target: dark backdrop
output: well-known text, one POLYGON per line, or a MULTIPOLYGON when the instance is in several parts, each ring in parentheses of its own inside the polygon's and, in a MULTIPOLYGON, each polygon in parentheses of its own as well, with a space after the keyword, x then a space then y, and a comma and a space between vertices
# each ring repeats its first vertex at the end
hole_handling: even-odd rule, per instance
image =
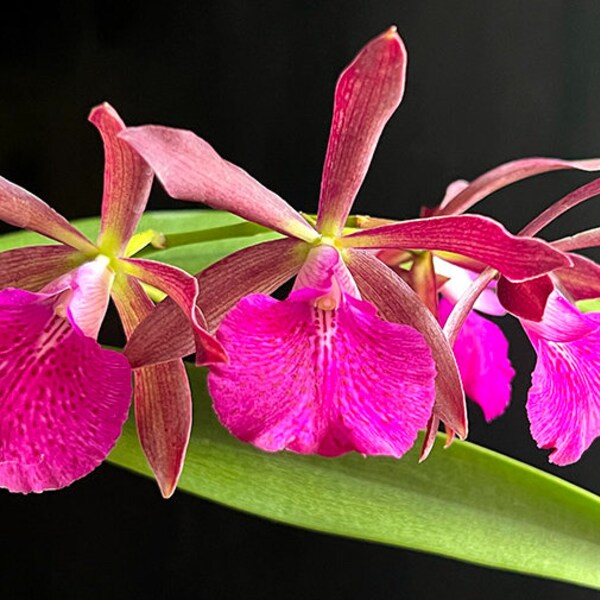
MULTIPOLYGON (((38 194, 68 217, 90 216, 99 212, 102 181, 102 150, 96 131, 85 120, 91 106, 108 99, 129 124, 158 123, 193 129, 212 143, 222 155, 240 165, 300 209, 315 211, 336 76, 365 42, 395 22, 410 52, 406 98, 385 132, 355 210, 400 218, 417 216, 420 204, 436 204, 450 180, 472 177, 501 162, 526 155, 588 157, 600 155, 600 2, 559 0, 272 2, 207 1, 203 2, 97 2, 31 4, 23 0, 4 14, 0 48, 0 173, 38 194)), ((153 483, 106 465, 65 491, 27 497, 0 493, 0 597, 5 598, 318 598, 381 599, 405 597, 496 598, 592 599, 597 593, 568 585, 489 570, 416 553, 324 536, 262 521, 178 492, 169 502, 162 501, 153 483)), ((529 437, 524 402, 534 357, 517 325, 506 323, 513 341, 511 353, 519 372, 509 413, 487 428, 476 408, 472 410, 472 440, 556 473, 529 437)), ((562 172, 514 186, 481 205, 482 211, 499 218, 514 232, 541 209, 587 178, 562 172)), ((598 442, 577 465, 559 470, 563 477, 599 493, 598 442)), ((599 220, 598 203, 591 202, 564 218, 549 234, 562 235, 599 220)), ((149 208, 171 208, 175 205, 157 187, 149 208)))

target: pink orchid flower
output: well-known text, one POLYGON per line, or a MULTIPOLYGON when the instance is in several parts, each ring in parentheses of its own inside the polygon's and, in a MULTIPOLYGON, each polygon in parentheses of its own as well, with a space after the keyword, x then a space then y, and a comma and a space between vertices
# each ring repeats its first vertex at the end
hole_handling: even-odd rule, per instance
MULTIPOLYGON (((101 347, 96 340, 111 295, 120 313, 127 337, 154 306, 139 282, 144 282, 169 294, 191 320, 201 359, 213 362, 224 359, 221 345, 206 332, 195 304, 199 288, 196 280, 181 270, 150 261, 128 258, 127 247, 145 207, 153 175, 142 159, 116 136, 125 126, 113 108, 106 103, 92 110, 90 119, 103 137, 106 160, 101 228, 97 244, 91 242, 43 201, 18 186, 0 178, 0 218, 7 223, 43 234, 60 244, 28 247, 0 252, 0 485, 14 492, 37 492, 64 487, 91 471, 103 461, 118 439, 129 409, 132 391, 131 368, 124 355, 101 347)), ((190 430, 191 397, 182 361, 173 361, 134 372, 136 417, 141 442, 165 497, 172 493, 180 471, 190 430)))
MULTIPOLYGON (((533 437, 540 448, 553 449, 548 460, 559 465, 566 465, 578 461, 583 453, 600 434, 600 313, 583 314, 575 305, 575 301, 600 297, 600 267, 592 261, 571 251, 600 245, 600 229, 592 229, 564 239, 551 242, 552 246, 568 253, 571 265, 525 282, 513 283, 501 276, 496 287, 501 307, 518 317, 537 354, 537 359, 528 396, 527 411, 533 437)), ((479 276, 453 265, 453 283, 449 288, 457 303, 457 310, 450 312, 447 307, 442 309, 449 339, 454 340, 454 351, 467 388, 467 378, 474 387, 492 382, 501 396, 510 391, 511 370, 497 367, 506 363, 506 341, 501 333, 492 330, 490 321, 473 328, 472 321, 479 302, 488 308, 488 314, 499 314, 489 293, 493 293, 489 286, 495 273, 489 270, 479 276), (490 378, 487 370, 496 368, 496 376, 490 378), (486 349, 479 353, 470 352, 471 348, 486 349)), ((600 178, 575 190, 551 206, 521 231, 520 235, 533 236, 564 212, 600 193, 600 178)), ((479 182, 485 178, 491 188, 499 184, 493 175, 487 174, 471 184, 461 181, 451 185, 439 212, 454 204, 457 210, 463 210, 482 198, 479 182), (463 194, 463 204, 456 203, 455 198, 463 194)), ((473 396, 487 415, 503 410, 502 402, 495 402, 496 394, 486 396, 476 391, 473 396)), ((573 163, 590 170, 598 168, 598 160, 573 163)), ((528 159, 538 164, 541 159, 528 159)), ((496 175, 504 168, 497 168, 496 175)))
MULTIPOLYGON (((497 269, 512 281, 523 281, 569 263, 565 256, 540 240, 516 238, 491 219, 474 215, 411 220, 366 231, 345 232, 345 224, 385 124, 400 103, 405 87, 406 51, 394 27, 368 43, 340 76, 335 93, 333 117, 315 226, 239 168, 225 161, 204 141, 191 132, 158 126, 130 128, 120 135, 147 160, 170 195, 228 211, 283 234, 286 238, 252 246, 221 260, 199 274, 200 290, 199 301, 210 327, 227 351, 231 362, 210 368, 208 383, 218 417, 234 435, 270 452, 282 449, 333 456, 352 450, 366 454, 403 455, 413 444, 418 431, 431 422, 432 411, 452 431, 465 438, 467 431, 464 397, 455 359, 434 315, 404 281, 374 256, 374 251, 383 248, 441 249, 465 255, 497 269), (296 274, 294 289, 284 302, 267 296, 296 274)), ((187 355, 192 348, 188 326, 167 299, 137 328, 125 351, 134 367, 187 355)))

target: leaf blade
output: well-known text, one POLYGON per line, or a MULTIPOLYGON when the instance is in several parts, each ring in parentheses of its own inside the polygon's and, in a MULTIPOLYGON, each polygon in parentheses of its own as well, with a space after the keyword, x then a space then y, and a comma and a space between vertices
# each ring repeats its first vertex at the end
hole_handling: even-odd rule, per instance
MULTIPOLYGON (((384 458, 364 458, 355 454, 336 459, 294 455, 290 453, 266 454, 235 440, 215 421, 204 385, 203 371, 189 368, 195 400, 196 418, 180 489, 246 512, 308 529, 433 553, 486 566, 556 579, 600 589, 600 498, 560 479, 508 458, 466 442, 458 442, 446 451, 436 447, 430 460, 420 466, 416 449, 400 461, 384 458)), ((139 473, 148 473, 138 450, 134 431, 129 425, 109 461, 139 473)))

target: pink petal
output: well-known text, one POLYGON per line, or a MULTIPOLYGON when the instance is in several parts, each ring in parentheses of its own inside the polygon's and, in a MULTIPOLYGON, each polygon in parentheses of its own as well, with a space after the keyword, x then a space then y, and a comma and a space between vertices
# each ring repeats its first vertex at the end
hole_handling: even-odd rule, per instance
POLYGON ((140 259, 125 259, 121 261, 127 273, 140 280, 166 293, 179 307, 192 325, 197 354, 196 359, 198 365, 213 362, 219 362, 227 360, 226 353, 216 339, 207 332, 204 317, 196 304, 198 297, 198 280, 181 269, 166 264, 140 259))
POLYGON ((281 233, 310 242, 318 238, 318 234, 301 215, 277 195, 263 186, 242 169, 222 159, 208 143, 189 131, 151 125, 126 129, 120 136, 136 150, 150 165, 169 194, 176 199, 201 202, 220 210, 226 210, 245 219, 265 226, 281 233))
MULTIPOLYGON (((142 448, 159 485, 163 497, 169 498, 175 490, 182 470, 191 431, 192 419, 192 404, 191 393, 182 359, 146 367, 134 370, 134 401, 137 429, 142 448)), ((113 296, 128 338, 140 321, 151 312, 153 305, 137 281, 124 275, 119 275, 116 279, 113 296)))
POLYGON ((447 428, 456 431, 463 439, 467 436, 468 427, 465 402, 460 375, 452 350, 437 321, 411 288, 388 267, 369 253, 360 251, 352 250, 349 256, 348 266, 357 283, 363 297, 377 307, 382 318, 392 322, 411 325, 422 334, 432 351, 437 368, 436 389, 436 400, 433 413, 444 422, 447 428))
POLYGON ((434 250, 443 250, 460 254, 472 258, 496 269, 512 281, 521 281, 536 277, 557 268, 568 266, 569 260, 565 255, 539 239, 518 237, 511 234, 501 225, 489 218, 476 215, 457 216, 416 219, 357 232, 340 239, 345 247, 364 248, 392 248, 434 250))
POLYGON ((2 383, 0 390, 0 485, 12 491, 27 493, 64 487, 93 470, 102 462, 118 438, 127 415, 131 394, 131 370, 125 358, 119 353, 103 349, 92 339, 84 336, 56 312, 65 294, 50 296, 11 289, 0 292, 0 376, 2 383))
MULTIPOLYGON (((257 292, 269 294, 277 289, 297 273, 304 261, 309 246, 292 239, 283 239, 263 243, 243 249, 226 257, 198 274, 199 290, 198 303, 204 314, 209 331, 214 331, 225 315, 244 295, 257 292)), ((168 361, 188 355, 194 351, 194 340, 189 321, 172 299, 167 299, 156 307, 149 317, 143 321, 132 335, 125 349, 126 355, 134 367, 168 361)))
POLYGON ((43 201, 24 189, 0 177, 0 219, 14 226, 36 232, 88 254, 93 254, 97 253, 95 246, 63 217, 43 201))
POLYGON ((583 316, 568 300, 555 290, 548 297, 542 320, 538 322, 521 319, 521 323, 529 334, 534 335, 544 340, 554 342, 568 342, 575 341, 592 333, 598 327, 588 316, 583 316))
MULTIPOLYGON (((515 374, 508 357, 508 343, 500 327, 471 310, 464 323, 454 344, 453 349, 458 365, 466 394, 482 408, 486 421, 490 421, 502 414, 510 402, 511 390, 511 382, 515 374)), ((440 321, 442 325, 446 322, 453 305, 445 299, 441 299, 438 308, 440 321)))
POLYGON ((0 289, 11 287, 31 291, 38 291, 47 284, 79 266, 87 259, 82 253, 70 247, 62 245, 47 245, 42 246, 29 246, 5 251, 0 253, 0 289))
POLYGON ((429 349, 421 336, 414 329, 379 319, 373 306, 347 295, 338 309, 325 311, 304 300, 295 300, 297 291, 284 303, 262 294, 245 297, 223 320, 217 334, 230 356, 230 364, 212 367, 207 381, 219 419, 234 435, 267 451, 288 450, 334 456, 353 450, 370 455, 384 454, 399 457, 414 444, 418 430, 426 426, 433 404, 435 371, 429 349))
POLYGON ((554 289, 554 285, 549 275, 544 275, 525 282, 519 283, 512 283, 502 277, 498 281, 497 289, 498 297, 503 306, 512 314, 519 317, 534 321, 540 321, 543 315, 548 297, 554 289))
POLYGON ((85 263, 81 266, 47 285, 42 291, 46 293, 57 293, 69 288, 70 292, 67 314, 70 322, 78 328, 85 336, 96 339, 107 310, 114 276, 113 272, 108 267, 108 258, 100 256, 96 259, 85 263))
MULTIPOLYGON (((440 289, 441 294, 454 305, 479 275, 479 273, 464 268, 435 256, 434 259, 434 265, 436 273, 449 279, 440 289)), ((475 302, 474 308, 479 311, 491 315, 498 316, 502 316, 506 314, 506 310, 501 304, 497 296, 495 282, 492 282, 481 294, 475 302)))
POLYGON ((121 255, 134 232, 147 203, 153 177, 152 171, 140 156, 126 143, 118 138, 118 134, 125 129, 125 125, 113 107, 106 102, 92 109, 88 119, 98 128, 103 140, 105 155, 104 186, 101 227, 98 243, 105 250, 121 255))
POLYGON ((332 123, 322 179, 317 225, 317 229, 327 235, 337 235, 341 232, 370 164, 378 141, 386 123, 401 101, 404 91, 406 64, 406 50, 394 26, 366 45, 341 75, 336 86, 332 123))
POLYGON ((561 285, 576 301, 584 299, 591 299, 600 297, 600 266, 588 258, 573 253, 569 253, 569 257, 574 266, 556 270, 553 275, 557 278, 561 285))
MULTIPOLYGON (((565 321, 571 321, 577 317, 586 322, 582 327, 591 332, 571 342, 554 342, 541 337, 529 327, 528 322, 523 324, 537 353, 537 362, 532 377, 532 386, 528 395, 527 409, 532 435, 540 448, 554 448, 548 460, 559 465, 566 465, 577 461, 583 453, 600 434, 600 314, 594 313, 581 316, 573 306, 565 307, 565 313, 572 312, 565 321)), ((569 337, 569 332, 565 331, 562 337, 569 337)))
POLYGON ((596 159, 573 161, 551 158, 543 158, 534 157, 514 161, 501 165, 482 175, 473 181, 459 193, 443 206, 436 211, 436 215, 451 215, 461 214, 492 193, 515 182, 540 174, 556 170, 567 169, 576 169, 586 171, 595 171, 600 170, 600 160, 596 159))

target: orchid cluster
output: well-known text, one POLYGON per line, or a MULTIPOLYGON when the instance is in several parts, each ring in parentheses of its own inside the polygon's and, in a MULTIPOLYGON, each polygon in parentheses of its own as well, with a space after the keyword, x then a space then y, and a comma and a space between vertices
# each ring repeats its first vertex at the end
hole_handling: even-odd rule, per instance
POLYGON ((490 217, 463 213, 496 190, 523 179, 556 169, 600 170, 600 160, 574 161, 534 158, 507 163, 470 182, 452 182, 438 207, 424 209, 421 218, 398 222, 349 214, 385 125, 403 99, 407 52, 394 27, 369 42, 340 76, 335 92, 333 115, 316 216, 302 215, 240 168, 222 159, 209 144, 191 132, 160 126, 126 127, 109 104, 96 107, 89 118, 102 135, 106 159, 100 235, 94 244, 44 202, 13 183, 0 178, 0 218, 10 224, 43 234, 58 244, 25 247, 0 253, 0 486, 23 493, 61 488, 95 469, 116 443, 133 397, 140 442, 164 496, 174 492, 182 467, 190 433, 192 403, 182 358, 192 353, 208 370, 208 387, 218 419, 234 436, 267 452, 287 451, 333 457, 349 452, 400 458, 415 444, 419 431, 425 430, 420 459, 427 458, 442 422, 449 442, 468 433, 465 395, 480 406, 488 422, 503 413, 509 403, 514 372, 508 357, 508 343, 500 328, 483 315, 518 317, 538 356, 526 409, 537 446, 553 450, 549 460, 563 466, 578 460, 600 432, 600 313, 582 313, 577 302, 600 297, 600 266, 574 251, 600 244, 599 228, 548 243, 538 235, 542 228, 570 208, 600 193, 600 178, 563 197, 515 236, 490 217), (274 240, 255 244, 221 259, 194 276, 172 266, 135 256, 148 243, 160 244, 159 233, 135 233, 155 174, 170 196, 229 212, 280 235, 274 240), (110 297, 115 302, 128 341, 124 353, 102 348, 96 340, 110 297), (293 278, 292 290, 283 301, 270 295, 293 278), (162 290, 168 297, 155 306, 152 289, 162 290))

